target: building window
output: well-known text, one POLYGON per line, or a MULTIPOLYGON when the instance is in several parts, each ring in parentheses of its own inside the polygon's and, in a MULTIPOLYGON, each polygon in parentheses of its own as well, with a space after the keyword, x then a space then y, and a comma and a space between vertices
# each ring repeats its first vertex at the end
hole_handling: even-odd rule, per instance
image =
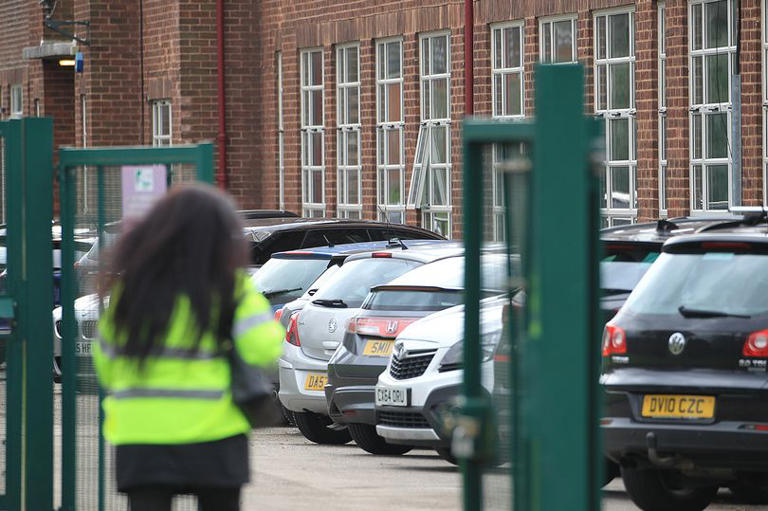
POLYGON ((323 56, 321 48, 311 50, 302 50, 300 54, 301 114, 302 213, 304 217, 325 217, 324 174, 324 139, 323 78, 323 56))
POLYGON ((379 220, 394 223, 405 223, 404 178, 405 165, 404 150, 403 76, 402 67, 403 58, 401 39, 390 39, 377 42, 376 49, 377 115, 377 207, 379 220))
POLYGON ((361 219, 362 214, 361 154, 360 145, 361 138, 360 109, 359 44, 338 46, 336 52, 337 88, 337 122, 338 126, 337 149, 337 168, 338 172, 337 183, 338 217, 343 218, 361 219))
POLYGON ((601 174, 603 226, 622 225, 634 222, 637 214, 635 91, 634 13, 631 9, 596 14, 594 18, 595 56, 594 94, 596 114, 605 121, 606 153, 605 171, 601 174))
POLYGON ((170 100, 165 99, 163 100, 157 100, 152 102, 153 142, 153 146, 168 146, 172 145, 172 117, 171 104, 170 100))
POLYGON ((11 118, 19 118, 23 116, 23 88, 21 84, 16 84, 10 86, 10 114, 11 118))
POLYGON ((35 116, 37 117, 41 117, 42 112, 41 111, 40 99, 36 98, 34 100, 34 106, 35 116))
POLYGON ((451 209, 450 98, 450 35, 446 33, 420 35, 420 91, 421 121, 407 205, 421 209, 421 220, 424 227, 450 238, 452 228, 451 217, 451 209))
POLYGON ((576 40, 576 15, 567 15, 558 17, 542 18, 539 25, 540 57, 541 62, 548 63, 567 63, 576 62, 576 53, 577 49, 576 40))
POLYGON ((666 99, 666 28, 665 7, 665 3, 658 3, 658 10, 658 110, 659 114, 658 119, 659 138, 658 143, 659 171, 658 181, 659 199, 659 216, 667 216, 667 192, 668 188, 667 167, 667 127, 666 114, 667 110, 666 99))
POLYGON ((277 104, 278 160, 278 203, 280 209, 285 209, 285 177, 284 154, 284 134, 283 111, 283 80, 282 57, 282 52, 276 52, 276 74, 277 104))
POLYGON ((731 23, 732 18, 732 2, 728 0, 697 0, 690 4, 689 18, 690 42, 690 98, 691 210, 696 211, 726 210, 729 205, 730 161, 730 80, 736 35, 731 23))

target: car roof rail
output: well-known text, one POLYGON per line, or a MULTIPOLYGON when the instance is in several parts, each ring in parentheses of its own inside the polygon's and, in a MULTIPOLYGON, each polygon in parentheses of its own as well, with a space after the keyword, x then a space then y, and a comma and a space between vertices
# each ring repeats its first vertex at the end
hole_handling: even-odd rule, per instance
POLYGON ((677 224, 669 220, 662 218, 657 221, 656 231, 660 233, 666 233, 670 232, 679 228, 677 224))
POLYGON ((731 206, 728 211, 736 215, 741 215, 742 217, 715 223, 702 227, 695 232, 698 233, 707 232, 716 230, 740 227, 745 226, 754 226, 764 222, 768 222, 768 211, 762 206, 731 206))

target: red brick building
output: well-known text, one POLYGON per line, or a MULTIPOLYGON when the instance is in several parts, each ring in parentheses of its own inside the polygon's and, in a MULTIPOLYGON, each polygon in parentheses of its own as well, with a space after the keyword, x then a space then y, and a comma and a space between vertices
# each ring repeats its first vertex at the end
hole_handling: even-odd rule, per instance
MULTIPOLYGON (((0 105, 3 115, 53 115, 58 145, 176 144, 210 140, 226 144, 226 184, 244 207, 284 207, 307 215, 376 218, 419 223, 458 236, 461 228, 461 120, 464 115, 464 2, 442 0, 369 2, 360 0, 223 1, 223 98, 219 98, 216 0, 50 0, 43 6, 36 0, 5 0, 0 6, 0 105), (87 23, 61 26, 89 43, 83 44, 43 27, 46 18, 87 23), (60 60, 77 49, 85 55, 84 73, 59 65, 60 60), (225 102, 224 134, 219 128, 219 100, 225 102)), ((618 224, 657 217, 718 212, 732 204, 760 205, 765 202, 764 82, 765 78, 764 0, 589 0, 479 0, 474 2, 474 110, 477 115, 517 118, 533 115, 534 67, 537 62, 582 62, 586 68, 586 111, 606 123, 605 223, 618 224), (740 109, 730 89, 741 80, 740 109), (733 134, 741 112, 741 140, 733 134)))

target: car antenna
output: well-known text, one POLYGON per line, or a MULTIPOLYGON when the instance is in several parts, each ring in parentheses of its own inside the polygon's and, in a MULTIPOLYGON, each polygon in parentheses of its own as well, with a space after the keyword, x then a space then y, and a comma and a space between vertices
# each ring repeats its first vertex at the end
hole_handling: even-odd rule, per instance
POLYGON ((322 235, 327 244, 329 248, 334 246, 334 244, 329 240, 325 234, 322 235))

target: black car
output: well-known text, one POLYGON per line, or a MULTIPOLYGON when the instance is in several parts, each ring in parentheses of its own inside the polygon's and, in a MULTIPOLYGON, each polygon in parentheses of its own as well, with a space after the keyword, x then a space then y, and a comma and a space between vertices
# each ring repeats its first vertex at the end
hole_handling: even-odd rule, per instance
POLYGON ((273 253, 304 248, 389 240, 395 238, 402 240, 425 239, 441 240, 446 238, 438 234, 418 227, 369 221, 319 218, 267 218, 245 220, 245 233, 251 244, 251 264, 257 266, 264 264, 273 253))
POLYGON ((754 502, 768 503, 768 310, 768 226, 764 217, 758 222, 746 219, 706 227, 695 235, 675 237, 666 242, 659 257, 615 317, 606 326, 603 337, 603 370, 600 380, 607 397, 602 426, 605 454, 620 465, 625 486, 634 503, 644 510, 699 510, 705 508, 723 485, 754 502))

